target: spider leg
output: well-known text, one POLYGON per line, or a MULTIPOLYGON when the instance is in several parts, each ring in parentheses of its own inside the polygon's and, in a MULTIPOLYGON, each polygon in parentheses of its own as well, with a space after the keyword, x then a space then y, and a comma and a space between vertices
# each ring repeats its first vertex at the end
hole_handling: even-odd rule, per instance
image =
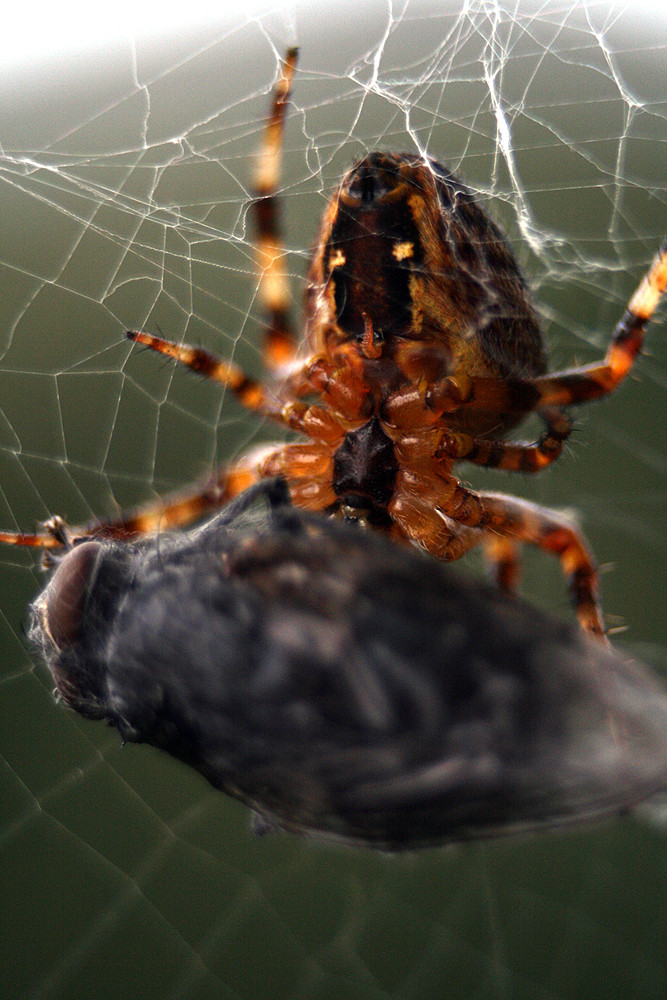
POLYGON ((95 523, 83 529, 82 534, 102 534, 106 537, 126 537, 183 527, 222 507, 249 487, 263 479, 279 477, 286 481, 292 503, 298 506, 319 510, 331 504, 336 499, 331 486, 333 459, 330 449, 317 442, 294 442, 296 443, 262 445, 250 452, 236 463, 221 470, 194 490, 177 493, 170 498, 143 506, 134 515, 95 523), (322 490, 325 482, 328 489, 322 490))
POLYGON ((494 579, 498 586, 509 592, 516 591, 520 576, 520 564, 517 551, 517 541, 508 535, 492 534, 483 528, 466 526, 449 516, 443 498, 443 491, 448 492, 450 501, 457 483, 446 468, 434 468, 431 475, 414 473, 413 467, 404 466, 398 473, 393 497, 388 509, 393 525, 392 536, 399 540, 409 540, 421 546, 437 558, 449 561, 457 559, 481 542, 494 579))
POLYGON ((292 81, 298 57, 298 48, 291 48, 282 63, 280 78, 274 89, 272 104, 255 170, 253 209, 257 234, 256 265, 259 276, 259 299, 267 314, 269 320, 265 343, 265 358, 269 369, 279 368, 292 360, 295 353, 295 340, 289 317, 291 298, 284 262, 284 250, 280 227, 278 190, 285 118, 290 96, 292 81))
POLYGON ((323 510, 336 500, 331 484, 333 475, 332 451, 326 446, 317 442, 297 442, 284 445, 264 445, 245 456, 235 464, 224 468, 192 490, 178 492, 169 497, 144 504, 138 510, 67 529, 61 518, 51 518, 38 533, 0 532, 0 543, 44 549, 56 549, 69 546, 81 538, 102 537, 123 540, 147 534, 184 527, 222 507, 245 490, 262 479, 278 476, 286 480, 293 504, 313 510, 323 510))
MULTIPOLYGON (((319 511, 335 501, 331 487, 326 488, 318 470, 326 467, 330 482, 333 475, 332 448, 344 438, 345 431, 335 411, 328 406, 311 405, 297 400, 284 402, 277 394, 272 394, 236 366, 202 349, 178 344, 141 332, 127 332, 129 338, 177 360, 189 368, 226 386, 247 409, 259 413, 292 430, 304 433, 313 441, 269 450, 271 461, 264 469, 263 462, 268 450, 262 448, 260 459, 255 452, 234 466, 224 469, 192 491, 144 505, 137 511, 87 523, 71 529, 70 536, 73 540, 100 535, 119 539, 184 526, 217 509, 261 478, 279 475, 294 483, 293 503, 319 511), (329 446, 323 461, 320 442, 326 442, 329 446), (314 478, 311 490, 306 481, 311 474, 314 478), (285 462, 280 461, 284 452, 285 462)), ((63 540, 46 524, 44 530, 35 533, 0 532, 0 543, 42 549, 62 548, 63 540)), ((304 363, 301 378, 307 391, 310 370, 314 365, 312 359, 304 363)), ((315 368, 318 379, 325 376, 323 363, 318 363, 315 368)), ((361 410, 364 393, 356 394, 355 405, 361 410)), ((335 397, 336 382, 332 382, 331 396, 335 397)))
POLYGON ((443 482, 439 477, 420 474, 403 467, 397 474, 393 497, 388 507, 388 512, 395 529, 391 534, 396 540, 412 541, 436 558, 448 561, 457 560, 483 540, 484 533, 477 528, 464 526, 447 516, 439 503, 443 482))
POLYGON ((631 299, 623 317, 617 325, 609 348, 602 364, 593 364, 546 376, 537 377, 534 381, 540 395, 539 405, 564 405, 596 399, 613 391, 629 372, 642 346, 646 324, 650 321, 667 286, 667 237, 647 273, 631 299))
MULTIPOLYGON (((0 531, 0 544, 14 545, 24 547, 33 547, 45 550, 62 548, 67 546, 64 536, 61 536, 50 529, 50 525, 51 521, 56 519, 50 519, 49 522, 45 522, 44 530, 38 533, 8 532, 0 531)), ((70 540, 79 536, 70 534, 70 540)))
POLYGON ((242 369, 204 349, 185 344, 178 344, 153 335, 137 331, 127 331, 127 337, 175 360, 201 375, 219 383, 231 391, 245 408, 269 418, 281 425, 320 440, 334 442, 342 439, 345 433, 336 414, 327 407, 312 405, 298 401, 284 401, 280 393, 269 391, 258 381, 245 374, 242 369))
POLYGON ((246 375, 239 367, 218 357, 205 349, 177 343, 140 331, 127 331, 126 335, 128 339, 141 344, 178 361, 206 378, 216 381, 232 391, 241 404, 248 409, 272 416, 276 403, 259 382, 246 375))
POLYGON ((565 412, 557 408, 549 408, 539 412, 546 425, 546 429, 537 442, 507 442, 499 439, 477 438, 466 434, 447 431, 443 433, 434 457, 457 461, 464 460, 482 466, 527 473, 537 472, 549 465, 561 454, 564 443, 571 433, 572 421, 565 412))
POLYGON ((492 577, 500 588, 509 593, 516 593, 521 574, 521 568, 516 541, 506 536, 485 533, 483 538, 484 552, 492 577))
MULTIPOLYGON (((582 628, 603 639, 604 627, 598 595, 598 575, 591 553, 581 535, 565 517, 535 504, 502 494, 472 492, 451 476, 418 475, 406 470, 398 473, 394 495, 388 509, 391 516, 406 537, 416 542, 437 558, 453 560, 487 537, 531 544, 558 557, 569 584, 571 599, 582 628)), ((518 567, 512 548, 499 544, 491 553, 496 559, 500 584, 512 588, 518 567)))
MULTIPOLYGON (((138 510, 117 516, 92 521, 66 530, 70 544, 82 538, 103 537, 122 540, 153 532, 181 527, 219 508, 256 481, 258 477, 251 467, 239 465, 215 475, 191 492, 181 492, 165 499, 147 503, 138 510)), ((52 524, 63 523, 60 518, 53 518, 44 524, 44 530, 33 533, 20 533, 0 532, 0 543, 44 549, 62 548, 66 543, 63 536, 53 530, 52 524)))
POLYGON ((296 442, 291 444, 263 445, 249 453, 236 463, 219 471, 196 490, 178 493, 169 498, 144 506, 132 516, 94 523, 77 531, 83 535, 96 534, 118 538, 151 533, 182 527, 222 507, 249 487, 263 479, 279 477, 286 481, 292 504, 319 511, 334 502, 335 495, 331 486, 333 461, 330 449, 317 442, 296 442))
POLYGON ((605 631, 599 599, 598 573, 591 553, 582 536, 565 517, 533 503, 506 495, 471 491, 452 479, 449 494, 439 506, 449 517, 461 524, 481 528, 501 536, 531 544, 558 557, 568 582, 571 599, 580 623, 585 630, 602 638, 605 631))
MULTIPOLYGON (((129 332, 128 337, 170 357, 229 388, 246 408, 263 415, 288 428, 306 434, 312 441, 261 449, 232 466, 224 469, 194 490, 141 506, 139 511, 89 523, 71 529, 70 538, 75 539, 99 535, 119 539, 184 526, 219 508, 259 479, 278 475, 284 477, 291 486, 293 503, 310 509, 323 510, 336 500, 332 487, 334 446, 344 438, 346 432, 335 411, 326 406, 311 405, 297 400, 284 402, 235 366, 216 357, 205 350, 176 344, 145 333, 129 332)), ((60 548, 64 542, 46 525, 45 530, 34 533, 0 532, 0 543, 48 549, 60 548)))

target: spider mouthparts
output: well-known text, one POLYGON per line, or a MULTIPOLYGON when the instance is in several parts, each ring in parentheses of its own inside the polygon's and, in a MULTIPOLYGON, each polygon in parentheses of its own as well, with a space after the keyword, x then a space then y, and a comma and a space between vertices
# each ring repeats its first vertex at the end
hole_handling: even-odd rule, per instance
POLYGON ((365 313, 363 314, 364 326, 364 331, 357 334, 356 339, 360 346, 364 356, 369 359, 376 359, 380 357, 385 340, 384 332, 379 328, 375 327, 370 317, 365 313))

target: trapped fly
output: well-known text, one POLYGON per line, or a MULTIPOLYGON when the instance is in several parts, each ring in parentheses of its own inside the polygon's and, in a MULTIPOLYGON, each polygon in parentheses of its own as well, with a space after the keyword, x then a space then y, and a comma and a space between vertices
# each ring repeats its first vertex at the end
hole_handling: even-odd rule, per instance
POLYGON ((265 481, 249 490, 209 523, 188 533, 163 535, 131 544, 99 539, 81 542, 63 556, 47 587, 34 604, 31 637, 49 665, 62 701, 83 715, 109 721, 126 740, 151 743, 197 769, 216 787, 248 804, 266 823, 289 831, 393 849, 414 848, 618 814, 667 786, 667 691, 642 665, 493 587, 465 579, 415 551, 393 545, 380 536, 291 508, 282 481, 265 481))

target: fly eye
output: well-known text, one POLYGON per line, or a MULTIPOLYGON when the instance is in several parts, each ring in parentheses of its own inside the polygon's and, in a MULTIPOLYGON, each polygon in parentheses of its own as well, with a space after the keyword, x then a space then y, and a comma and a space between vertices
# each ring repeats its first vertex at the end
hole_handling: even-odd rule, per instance
POLYGON ((46 625, 53 642, 60 648, 74 644, 79 637, 84 617, 86 602, 95 568, 101 549, 100 544, 91 540, 77 546, 62 559, 48 586, 45 605, 46 625))

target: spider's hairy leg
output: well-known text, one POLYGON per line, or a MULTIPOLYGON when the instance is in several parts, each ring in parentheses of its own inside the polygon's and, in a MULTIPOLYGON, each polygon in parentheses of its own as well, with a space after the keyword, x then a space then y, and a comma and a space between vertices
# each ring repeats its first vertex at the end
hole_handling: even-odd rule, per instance
MULTIPOLYGON (((138 510, 112 517, 92 521, 66 529, 67 542, 71 544, 83 538, 102 537, 122 540, 144 534, 186 526, 201 517, 221 507, 248 487, 256 482, 259 476, 249 463, 241 463, 222 471, 190 492, 180 492, 169 498, 147 503, 138 510)), ((55 549, 66 547, 65 533, 54 531, 53 524, 63 524, 60 518, 53 518, 44 524, 44 530, 33 533, 22 533, 0 532, 0 543, 44 549, 55 549)))
POLYGON ((130 339, 175 360, 206 378, 216 381, 231 391, 246 409, 267 417, 279 424, 317 439, 335 442, 345 435, 336 413, 325 407, 294 401, 285 401, 279 393, 269 391, 258 381, 245 374, 240 368, 204 349, 185 344, 179 344, 144 332, 128 331, 126 335, 130 339))
POLYGON ((245 374, 239 367, 218 357, 207 350, 186 344, 180 344, 140 331, 127 331, 126 336, 135 343, 139 343, 171 358, 207 378, 218 382, 230 390, 244 407, 267 415, 272 406, 272 402, 263 386, 258 382, 245 374))
POLYGON ((0 531, 0 544, 3 544, 44 549, 58 549, 63 547, 63 541, 48 530, 34 533, 0 531))
POLYGON ((446 515, 439 504, 444 483, 438 476, 423 475, 403 466, 398 472, 393 496, 388 508, 393 527, 391 537, 403 541, 410 540, 436 558, 447 561, 453 561, 460 558, 483 540, 484 533, 477 528, 470 528, 457 523, 446 515))
POLYGON ((650 321, 667 286, 667 237, 648 271, 630 301, 624 315, 616 328, 609 348, 602 364, 593 364, 546 376, 537 377, 534 381, 540 395, 540 405, 564 405, 596 399, 613 391, 629 372, 642 346, 646 324, 650 321))
POLYGON ((531 544, 558 557, 567 580, 573 606, 582 628, 603 639, 605 631, 599 597, 598 573, 591 553, 582 536, 565 517, 533 503, 506 495, 470 491, 452 478, 448 498, 439 506, 449 517, 461 524, 478 528, 522 542, 531 544))
POLYGON ((283 445, 262 445, 246 454, 237 462, 218 471, 209 479, 191 491, 178 493, 161 501, 141 507, 134 515, 93 523, 78 534, 102 534, 106 537, 122 538, 183 527, 219 509, 248 488, 261 480, 278 476, 286 480, 292 502, 299 506, 320 510, 332 503, 335 497, 331 488, 332 458, 330 449, 317 442, 298 443, 283 445), (328 489, 322 490, 322 483, 327 483, 328 489))
POLYGON ((289 284, 284 265, 284 250, 281 233, 278 190, 285 118, 290 96, 292 81, 298 57, 298 48, 291 48, 287 53, 281 65, 280 77, 274 89, 272 103, 255 169, 253 184, 253 207, 257 237, 256 252, 256 265, 259 277, 259 299, 269 319, 265 343, 265 358, 269 368, 276 369, 292 360, 295 352, 295 338, 291 328, 289 314, 291 302, 289 284))
POLYGON ((334 504, 337 498, 333 486, 334 472, 333 468, 334 454, 331 448, 320 442, 295 442, 284 445, 265 455, 258 465, 258 473, 261 478, 281 478, 287 485, 292 505, 317 512, 322 512, 334 504))
POLYGON ((572 421, 565 412, 557 408, 548 408, 539 412, 546 425, 546 429, 537 442, 507 442, 500 439, 478 438, 466 434, 444 431, 435 454, 436 460, 442 458, 447 462, 464 460, 482 466, 526 473, 539 472, 558 458, 572 429, 572 421))
POLYGON ((483 539, 484 553, 493 579, 499 587, 509 593, 513 593, 517 591, 521 573, 521 566, 518 554, 518 547, 516 541, 506 536, 494 535, 485 532, 483 539))
POLYGON ((278 476, 286 480, 293 505, 322 512, 336 500, 332 487, 333 459, 331 448, 318 441, 279 445, 263 445, 250 452, 236 463, 223 468, 191 490, 178 492, 169 497, 145 504, 135 511, 69 528, 57 517, 44 524, 44 530, 33 534, 0 532, 0 543, 44 549, 56 549, 68 546, 82 538, 102 537, 120 540, 185 527, 197 520, 218 510, 249 487, 264 479, 278 476))
POLYGON ((445 474, 444 469, 436 475, 419 474, 406 470, 399 473, 393 498, 388 509, 391 517, 403 534, 440 559, 453 560, 479 542, 497 538, 502 542, 491 553, 497 564, 496 574, 502 587, 512 589, 518 572, 518 564, 513 548, 514 543, 529 543, 558 557, 569 584, 572 602, 582 627, 596 636, 604 639, 604 627, 598 594, 598 575, 592 556, 583 538, 566 518, 545 508, 507 495, 474 492, 462 486, 454 476, 445 474), (501 544, 504 539, 510 540, 511 546, 501 544))
MULTIPOLYGON (((290 485, 295 505, 321 511, 336 500, 331 486, 333 453, 346 434, 335 409, 292 400, 286 401, 270 393, 258 382, 245 375, 242 370, 202 349, 177 344, 145 333, 129 332, 128 337, 174 359, 229 388, 246 408, 259 413, 290 429, 301 432, 313 439, 312 443, 263 448, 261 454, 252 453, 232 467, 224 469, 194 490, 143 506, 139 511, 74 527, 70 532, 71 539, 101 535, 119 539, 188 525, 198 518, 219 508, 259 479, 277 475, 283 476, 290 485)), ((63 543, 56 533, 46 528, 37 533, 0 532, 0 543, 48 549, 60 548, 63 543)), ((332 373, 324 361, 310 359, 291 378, 288 388, 305 392, 317 385, 316 379, 329 381, 332 373)), ((354 399, 342 396, 353 416, 363 408, 363 392, 357 392, 355 383, 354 399)), ((336 385, 333 379, 328 395, 337 399, 336 385)))

